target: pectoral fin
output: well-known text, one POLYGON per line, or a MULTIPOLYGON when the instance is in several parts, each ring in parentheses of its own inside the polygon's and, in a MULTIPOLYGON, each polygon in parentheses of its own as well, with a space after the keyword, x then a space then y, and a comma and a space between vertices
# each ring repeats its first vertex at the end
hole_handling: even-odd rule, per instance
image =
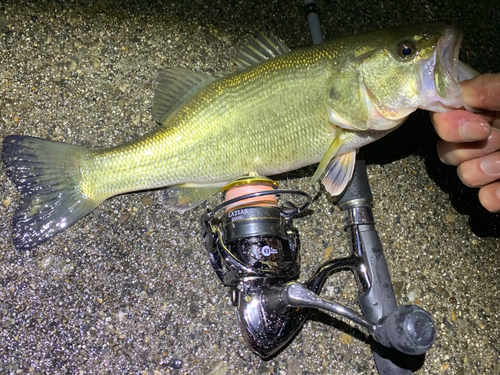
POLYGON ((342 144, 340 137, 343 131, 339 128, 337 128, 334 140, 331 145, 327 151, 324 155, 315 172, 310 182, 313 184, 320 179, 329 163, 332 158, 333 158, 340 148, 342 144))
POLYGON ((356 157, 356 151, 354 150, 338 156, 333 159, 325 176, 322 181, 327 191, 334 196, 341 194, 352 177, 354 169, 356 157))
POLYGON ((172 186, 164 190, 163 191, 163 199, 167 209, 182 213, 197 206, 221 190, 228 182, 220 182, 222 183, 208 184, 194 184, 190 183, 186 184, 172 186))

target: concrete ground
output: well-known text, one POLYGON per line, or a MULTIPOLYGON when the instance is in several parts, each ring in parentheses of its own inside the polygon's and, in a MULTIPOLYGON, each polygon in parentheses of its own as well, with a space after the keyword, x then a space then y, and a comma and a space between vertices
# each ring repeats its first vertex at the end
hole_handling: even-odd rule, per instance
MULTIPOLYGON (((205 207, 214 207, 221 197, 214 197, 204 206, 182 215, 165 211, 157 191, 129 194, 112 198, 75 225, 32 251, 17 253, 10 240, 10 221, 18 203, 18 194, 2 170, 0 178, 0 372, 14 374, 37 373, 256 374, 377 374, 364 333, 323 313, 314 314, 290 346, 270 361, 262 361, 245 346, 239 331, 235 311, 209 263, 201 241, 199 219, 205 207)), ((3 0, 0 4, 0 137, 12 134, 29 135, 96 148, 120 144, 157 127, 150 114, 155 76, 163 67, 180 66, 204 72, 221 72, 235 69, 230 61, 237 53, 241 41, 261 31, 282 37, 292 48, 311 44, 300 1, 273 0, 256 2, 226 1, 119 2, 115 1, 27 1, 3 0)), ((385 249, 399 304, 415 303, 429 311, 435 319, 438 337, 416 374, 500 374, 500 338, 499 322, 500 216, 487 213, 478 204, 477 191, 461 185, 453 168, 440 164, 435 151, 436 138, 427 113, 417 112, 396 132, 363 150, 374 195, 377 226, 385 249)), ((461 58, 482 72, 499 71, 498 54, 500 8, 495 0, 480 2, 419 0, 411 2, 365 0, 346 4, 339 2, 318 3, 326 39, 390 26, 431 21, 460 23, 466 31, 461 58)), ((351 243, 342 229, 340 211, 321 189, 312 207, 314 213, 295 222, 302 239, 302 280, 306 280, 325 259, 347 255, 351 243)), ((356 288, 350 275, 329 279, 324 294, 352 308, 356 308, 356 288)), ((315 195, 320 187, 308 185, 314 166, 280 177, 281 186, 302 189, 315 195)))

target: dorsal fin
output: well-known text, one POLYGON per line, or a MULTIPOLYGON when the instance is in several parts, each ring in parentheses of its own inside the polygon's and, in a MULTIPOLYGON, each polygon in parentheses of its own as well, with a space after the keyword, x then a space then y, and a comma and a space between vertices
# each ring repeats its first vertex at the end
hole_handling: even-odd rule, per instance
POLYGON ((154 120, 162 124, 172 112, 183 103, 197 93, 203 87, 219 78, 219 76, 210 76, 206 74, 194 72, 184 68, 169 68, 158 73, 157 80, 157 85, 155 90, 152 113, 154 120))
POLYGON ((290 50, 284 43, 274 36, 267 37, 262 33, 256 38, 252 38, 249 44, 244 45, 234 61, 238 68, 242 70, 260 63, 272 58, 282 55, 290 51, 290 50))

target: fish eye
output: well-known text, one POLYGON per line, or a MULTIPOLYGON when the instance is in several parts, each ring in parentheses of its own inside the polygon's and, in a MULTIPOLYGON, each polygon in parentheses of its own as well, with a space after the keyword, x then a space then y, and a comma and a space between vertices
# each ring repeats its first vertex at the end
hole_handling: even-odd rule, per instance
POLYGON ((418 51, 416 46, 413 42, 409 41, 405 41, 400 43, 399 43, 396 50, 399 57, 403 59, 403 60, 407 60, 412 58, 417 55, 418 51))

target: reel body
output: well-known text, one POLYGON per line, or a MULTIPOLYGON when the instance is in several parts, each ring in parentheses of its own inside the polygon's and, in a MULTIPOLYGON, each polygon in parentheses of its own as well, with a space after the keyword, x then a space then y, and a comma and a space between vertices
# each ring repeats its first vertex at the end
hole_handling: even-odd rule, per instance
POLYGON ((231 288, 231 299, 237 310, 242 334, 247 344, 262 358, 270 357, 282 348, 293 336, 305 320, 307 313, 301 309, 273 305, 273 297, 277 291, 281 291, 288 282, 297 278, 300 271, 299 256, 299 238, 297 229, 293 226, 292 217, 303 210, 309 203, 298 209, 289 203, 287 207, 278 207, 275 194, 296 193, 292 191, 270 189, 265 191, 273 193, 268 195, 258 195, 263 187, 276 187, 274 181, 258 178, 241 180, 241 185, 253 185, 254 197, 259 199, 235 197, 237 205, 226 203, 216 208, 203 218, 205 244, 215 271, 224 285, 231 288), (222 208, 226 208, 218 226, 212 220, 215 213, 222 208))

